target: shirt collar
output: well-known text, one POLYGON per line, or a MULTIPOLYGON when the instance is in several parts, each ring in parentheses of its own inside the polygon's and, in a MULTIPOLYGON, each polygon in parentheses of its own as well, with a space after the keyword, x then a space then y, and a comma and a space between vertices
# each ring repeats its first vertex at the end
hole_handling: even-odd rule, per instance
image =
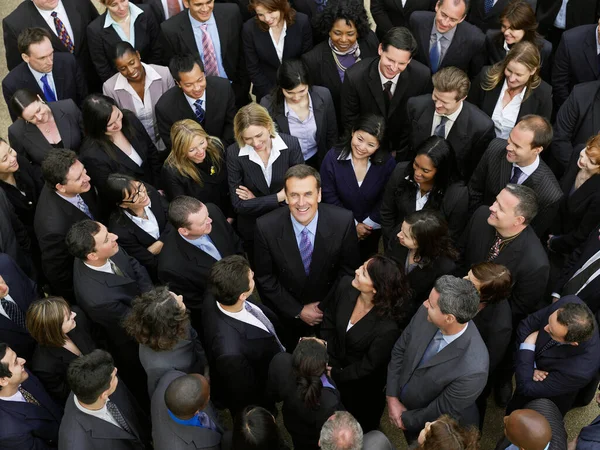
POLYGON ((390 79, 386 78, 382 73, 379 66, 381 59, 379 59, 377 66, 380 79, 382 86, 387 82, 390 81, 392 81, 393 85, 396 85, 398 81, 400 74, 400 73, 395 76, 394 78, 390 79))
POLYGON ((198 21, 198 20, 194 18, 188 10, 188 16, 190 20, 191 24, 193 28, 200 28, 203 24, 212 25, 216 25, 216 21, 214 17, 214 13, 211 13, 211 15, 209 19, 205 22, 198 21))
MULTIPOLYGON (((508 88, 507 81, 505 77, 503 84, 499 98, 502 99, 505 92, 508 88)), ((527 87, 524 87, 522 91, 518 95, 520 98, 521 103, 522 103, 526 93, 527 89, 527 87)), ((513 97, 513 101, 515 97, 513 97)))
MULTIPOLYGON (((186 94, 185 94, 182 89, 182 92, 184 95, 189 104, 194 111, 195 108, 195 102, 199 99, 194 99, 186 94)), ((206 89, 205 89, 203 94, 200 98, 201 101, 202 99, 202 107, 206 112, 206 89)))
POLYGON ((44 75, 48 75, 47 80, 53 79, 52 75, 52 71, 45 73, 39 72, 31 67, 31 65, 27 63, 27 65, 32 74, 38 83, 39 83, 41 79, 44 75))
POLYGON ((185 419, 180 419, 173 414, 168 408, 167 410, 169 415, 173 421, 177 423, 182 425, 191 426, 202 427, 202 425, 199 418, 197 414, 195 414, 192 418, 184 420, 185 419))
MULTIPOLYGON (((289 108, 287 100, 287 98, 284 102, 284 113, 287 118, 290 112, 291 111, 292 113, 293 115, 297 117, 295 113, 289 108)), ((309 100, 309 106, 308 104, 309 109, 309 112, 314 112, 313 111, 313 106, 312 99, 310 94, 310 92, 308 96, 309 100)), ((309 114, 310 117, 310 113, 309 114)))
MULTIPOLYGON (((281 151, 287 149, 287 146, 281 137, 277 133, 273 139, 272 137, 271 155, 269 159, 276 160, 275 156, 279 156, 281 151), (272 154, 275 153, 275 155, 272 154)), ((241 147, 238 156, 248 156, 252 153, 257 154, 253 147, 249 145, 245 145, 244 147, 241 147)))
MULTIPOLYGON (((448 120, 452 122, 456 121, 462 110, 463 109, 464 101, 461 101, 459 106, 456 111, 451 114, 446 116, 448 120)), ((437 116, 441 117, 444 115, 441 115, 436 112, 434 114, 437 116)))
POLYGON ((444 340, 448 345, 457 339, 465 333, 468 327, 468 321, 466 325, 460 332, 452 335, 446 335, 442 334, 442 336, 444 340))
POLYGON ((66 201, 79 208, 78 205, 79 199, 81 198, 79 194, 73 197, 67 197, 63 195, 57 191, 55 191, 57 195, 64 199, 66 201))
POLYGON ((506 40, 504 40, 503 47, 506 51, 506 52, 510 51, 510 48, 509 48, 507 43, 506 40))
MULTIPOLYGON (((287 24, 285 20, 284 21, 282 31, 279 38, 281 40, 282 38, 285 39, 287 28, 287 24)), ((273 36, 273 32, 271 28, 268 29, 269 33, 272 39, 274 39, 273 36)))
POLYGON ((59 17, 60 18, 65 16, 66 12, 62 3, 62 0, 59 0, 59 1, 55 9, 51 10, 44 10, 40 9, 34 2, 35 9, 36 8, 42 17, 47 17, 53 19, 51 20, 55 19, 51 17, 52 12, 57 12, 59 17))
POLYGON ((318 221, 318 208, 315 215, 309 224, 305 226, 301 224, 295 219, 290 212, 290 216, 296 237, 298 238, 303 229, 307 228, 310 233, 314 236, 316 236, 316 232, 318 221))
MULTIPOLYGON (((161 75, 149 65, 142 62, 142 65, 145 71, 145 90, 153 81, 162 79, 161 75)), ((115 83, 114 90, 129 90, 130 86, 131 86, 128 81, 127 78, 120 73, 117 73, 117 79, 115 83)))
MULTIPOLYGON (((528 176, 528 177, 532 175, 539 166, 540 163, 539 154, 534 161, 534 162, 527 166, 518 166, 520 170, 528 176)), ((513 163, 513 166, 517 166, 517 165, 513 163)))
POLYGON ((207 242, 208 236, 209 235, 203 235, 195 239, 189 239, 184 236, 180 234, 180 236, 186 241, 197 247, 205 242, 207 242))
MULTIPOLYGON (((131 16, 130 20, 130 24, 134 24, 138 16, 144 12, 143 10, 134 4, 135 3, 129 2, 129 11, 131 16)), ((103 28, 107 28, 111 26, 120 26, 112 17, 109 12, 107 12, 104 23, 103 28)))

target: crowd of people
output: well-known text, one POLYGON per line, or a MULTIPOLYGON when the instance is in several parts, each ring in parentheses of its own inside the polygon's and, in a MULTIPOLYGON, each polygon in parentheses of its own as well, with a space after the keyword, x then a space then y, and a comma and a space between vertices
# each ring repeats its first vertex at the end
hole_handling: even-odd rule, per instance
POLYGON ((275 417, 280 413, 295 450, 389 450, 395 448, 379 427, 384 412, 412 448, 423 450, 478 450, 489 396, 505 410, 504 435, 496 450, 586 450, 600 447, 600 416, 568 443, 563 417, 570 409, 591 403, 600 381, 600 0, 401 0, 370 0, 372 24, 362 0, 102 0, 103 14, 88 0, 25 0, 2 20, 8 72, 1 87, 12 119, 6 140, 0 138, 0 449, 128 450, 229 449, 283 450, 289 447, 275 417), (233 427, 224 426, 222 411, 231 412, 233 427))

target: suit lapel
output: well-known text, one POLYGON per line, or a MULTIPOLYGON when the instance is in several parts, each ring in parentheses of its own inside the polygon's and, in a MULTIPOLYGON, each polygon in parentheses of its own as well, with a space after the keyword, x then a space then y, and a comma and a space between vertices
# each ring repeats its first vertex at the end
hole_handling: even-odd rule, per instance
POLYGON ((63 111, 53 108, 53 104, 51 102, 50 107, 53 111, 52 111, 59 131, 64 148, 71 148, 72 141, 73 141, 72 137, 71 128, 69 123, 65 116, 63 111))
POLYGON ((347 332, 346 330, 355 306, 357 298, 354 298, 353 301, 342 301, 342 302, 337 311, 336 326, 337 331, 336 335, 338 336, 339 340, 339 350, 343 353, 337 358, 341 360, 345 358, 346 350, 346 338, 347 332))
POLYGON ((507 184, 509 183, 512 173, 513 165, 507 160, 504 152, 499 153, 500 161, 500 171, 499 175, 500 179, 499 187, 503 188, 507 184))
MULTIPOLYGON (((181 38, 180 40, 183 41, 188 48, 190 54, 199 55, 199 51, 196 45, 196 42, 192 26, 189 18, 187 14, 181 14, 180 12, 181 16, 181 21, 179 33, 181 38)), ((220 39, 221 37, 221 33, 219 33, 220 39)))
MULTIPOLYGON (((377 105, 379 109, 382 116, 387 117, 387 113, 384 99, 384 95, 383 89, 379 75, 378 66, 379 62, 379 58, 376 58, 371 65, 369 73, 369 81, 368 86, 377 105)), ((398 90, 399 86, 396 87, 396 93, 398 90)))
MULTIPOLYGON (((105 28, 103 27, 100 33, 101 38, 108 43, 110 47, 114 48, 121 40, 121 39, 115 30, 112 25, 105 28)), ((135 27, 136 31, 136 42, 137 40, 137 27, 138 29, 137 23, 140 21, 136 21, 135 27)), ((107 13, 100 17, 104 19, 107 13)))
POLYGON ((454 36, 448 48, 440 65, 440 67, 446 67, 450 66, 455 65, 454 60, 455 54, 460 54, 461 51, 464 51, 463 46, 464 41, 465 43, 465 36, 463 32, 464 28, 462 27, 460 22, 456 28, 454 36))
MULTIPOLYGON (((195 261, 198 266, 209 268, 217 261, 212 257, 198 248, 194 245, 188 242, 177 233, 176 237, 180 251, 191 261, 195 261)), ((212 235, 208 235, 212 238, 211 239, 221 254, 223 246, 220 240, 215 233, 214 240, 212 235), (215 242, 215 238, 219 243, 215 242), (220 244, 221 248, 218 248, 220 244)))
MULTIPOLYGON (((257 42, 256 48, 261 48, 267 54, 266 56, 269 62, 275 67, 278 66, 272 63, 276 62, 279 63, 279 58, 275 48, 269 32, 265 32, 258 30, 259 31, 255 34, 257 42)), ((286 34, 286 37, 284 42, 287 41, 289 33, 289 29, 286 34)), ((284 45, 284 52, 285 50, 285 43, 284 45)))
POLYGON ((325 272, 325 266, 330 263, 328 257, 332 254, 330 251, 330 245, 333 240, 329 237, 342 230, 332 229, 326 221, 323 213, 321 212, 318 217, 317 228, 311 262, 309 277, 309 282, 318 278, 325 272))
POLYGON ((493 113, 501 92, 504 80, 503 78, 501 83, 500 81, 497 86, 493 90, 485 92, 481 110, 482 109, 487 114, 491 117, 493 113))
POLYGON ((25 124, 23 138, 27 140, 32 144, 37 147, 44 148, 48 148, 49 146, 48 142, 44 139, 41 133, 37 127, 31 124, 25 124))
MULTIPOLYGON (((255 187, 264 195, 270 194, 269 186, 267 185, 262 171, 260 167, 254 162, 250 160, 248 156, 239 157, 240 162, 245 168, 245 173, 247 173, 249 177, 252 181, 255 187)), ((280 162, 281 156, 273 163, 273 171, 278 161, 280 162)))
POLYGON ((583 44, 583 49, 586 59, 591 67, 596 78, 600 75, 600 70, 597 53, 596 37, 596 33, 586 35, 586 38, 583 44))
MULTIPOLYGON (((409 378, 413 374, 422 358, 431 340, 432 340, 438 329, 436 326, 426 321, 426 327, 423 327, 421 335, 418 340, 418 347, 415 353, 415 357, 412 362, 412 365, 409 378)), ((424 312, 424 316, 426 316, 428 312, 424 312)))
POLYGON ((311 92, 310 95, 312 102, 313 110, 315 119, 316 127, 316 139, 317 145, 320 141, 321 136, 325 129, 323 122, 325 118, 325 112, 324 110, 325 106, 322 98, 318 94, 311 92))
MULTIPOLYGON (((286 214, 283 225, 281 235, 277 237, 277 242, 280 250, 286 261, 286 266, 290 268, 290 272, 293 273, 299 277, 298 285, 304 285, 306 280, 305 272, 293 227, 291 222, 291 218, 286 214)), ((315 254, 313 250, 312 262, 315 261, 315 254)), ((316 238, 315 240, 315 248, 316 246, 316 238)), ((311 264, 311 271, 312 269, 312 263, 311 264)))
POLYGON ((433 21, 435 16, 432 16, 431 19, 421 25, 418 31, 421 43, 420 47, 420 51, 422 52, 425 63, 428 67, 431 67, 431 63, 429 53, 429 49, 431 33, 433 25, 433 21))
POLYGON ((387 116, 388 118, 392 116, 398 106, 399 106, 400 102, 404 96, 409 84, 409 79, 408 81, 410 70, 410 63, 406 70, 400 73, 396 87, 395 92, 390 102, 390 107, 387 116))

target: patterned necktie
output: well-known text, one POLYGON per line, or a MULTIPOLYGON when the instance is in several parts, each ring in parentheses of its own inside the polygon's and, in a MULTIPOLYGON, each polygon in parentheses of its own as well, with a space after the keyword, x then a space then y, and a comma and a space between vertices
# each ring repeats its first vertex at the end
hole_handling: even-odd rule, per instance
POLYGON ((49 75, 45 74, 41 77, 41 81, 43 86, 43 93, 47 102, 53 102, 57 101, 56 96, 49 83, 47 78, 48 76, 49 75))
POLYGON ((434 131, 434 135, 440 137, 444 139, 446 138, 446 133, 445 126, 448 120, 448 116, 441 116, 441 118, 440 122, 436 127, 434 131))
POLYGON ((424 353, 422 358, 419 363, 418 368, 425 364, 434 356, 440 351, 441 344, 443 340, 443 336, 439 330, 438 330, 430 342, 424 353))
POLYGON ((244 305, 246 311, 262 323, 267 329, 272 336, 274 336, 281 350, 281 351, 285 351, 285 347, 281 343, 271 322, 257 306, 256 308, 245 302, 244 305))
POLYGON ((486 14, 488 14, 492 8, 493 8, 494 4, 493 0, 485 0, 484 3, 484 9, 486 14))
POLYGON ((109 400, 108 400, 106 404, 107 410, 122 429, 133 435, 134 434, 132 430, 120 411, 116 404, 109 400))
POLYGON ((222 258, 218 250, 215 245, 206 238, 205 240, 204 240, 198 244, 198 248, 206 253, 217 261, 221 260, 222 258))
POLYGON ((194 102, 194 104, 195 114, 198 121, 202 124, 204 121, 205 116, 205 112, 203 108, 202 107, 203 99, 199 99, 194 102))
POLYGON ((40 404, 35 397, 21 386, 19 386, 18 390, 23 396, 27 403, 33 404, 37 406, 40 406, 40 404))
POLYGON ((309 238, 309 230, 305 227, 301 233, 301 238, 299 248, 302 261, 305 271, 307 277, 310 273, 310 268, 312 257, 313 247, 309 238))
POLYGON ((495 240, 494 243, 490 249, 488 254, 487 261, 493 261, 498 256, 500 252, 500 248, 502 241, 502 237, 499 235, 497 235, 495 240))
POLYGON ((509 181, 510 184, 519 184, 518 182, 521 174, 523 173, 521 169, 517 166, 513 166, 513 174, 510 180, 509 181))
POLYGON ((56 30, 58 36, 61 41, 70 53, 74 53, 74 45, 63 22, 58 17, 57 12, 52 12, 51 15, 53 17, 56 30))
POLYGON ((564 286, 560 294, 564 296, 569 295, 576 295, 588 281, 592 275, 600 269, 600 258, 590 264, 585 268, 571 278, 564 286))
POLYGON ((83 199, 80 195, 77 195, 77 207, 92 220, 94 220, 94 218, 89 208, 83 199))
POLYGON ((15 302, 10 301, 3 297, 0 301, 2 307, 12 322, 24 329, 26 329, 25 315, 24 314, 15 302))
POLYGON ((540 350, 536 351, 536 357, 539 357, 542 353, 551 348, 559 344, 558 342, 552 339, 550 339, 540 350))
POLYGON ((115 275, 123 277, 124 276, 125 276, 123 272, 112 260, 108 259, 111 269, 115 275))
POLYGON ((430 57, 430 61, 431 71, 433 75, 438 71, 440 62, 440 45, 441 47, 440 39, 437 38, 437 32, 436 34, 436 39, 431 47, 429 57, 430 57))
POLYGON ((214 48, 213 42, 208 30, 208 24, 201 24, 202 34, 203 60, 204 64, 204 69, 205 75, 210 76, 219 76, 218 66, 215 49, 214 48))
POLYGON ((181 7, 179 1, 180 0, 167 0, 167 3, 168 15, 167 19, 172 17, 180 12, 181 12, 181 7))

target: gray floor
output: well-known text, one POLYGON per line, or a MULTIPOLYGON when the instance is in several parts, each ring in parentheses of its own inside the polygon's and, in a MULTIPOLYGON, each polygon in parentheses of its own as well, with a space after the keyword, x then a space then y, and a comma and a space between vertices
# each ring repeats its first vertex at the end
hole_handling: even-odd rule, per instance
MULTIPOLYGON (((502 424, 503 410, 490 403, 483 434, 482 445, 483 450, 493 449, 497 440, 502 434, 502 424)), ((572 438, 576 436, 581 428, 591 422, 600 412, 594 401, 585 408, 579 408, 572 411, 566 416, 566 424, 569 437, 572 438)), ((396 446, 400 449, 405 449, 406 447, 402 434, 398 430, 394 430, 384 414, 384 419, 382 422, 383 431, 392 438, 396 446)), ((7 138, 7 129, 11 122, 4 101, 0 99, 0 136, 7 138)), ((21 0, 0 0, 0 18, 5 17, 19 4, 21 0)), ((0 78, 4 78, 7 72, 6 64, 3 52, 0 61, 0 78)), ((0 48, 4 49, 3 42, 0 48)), ((370 0, 366 0, 366 5, 370 0)))

